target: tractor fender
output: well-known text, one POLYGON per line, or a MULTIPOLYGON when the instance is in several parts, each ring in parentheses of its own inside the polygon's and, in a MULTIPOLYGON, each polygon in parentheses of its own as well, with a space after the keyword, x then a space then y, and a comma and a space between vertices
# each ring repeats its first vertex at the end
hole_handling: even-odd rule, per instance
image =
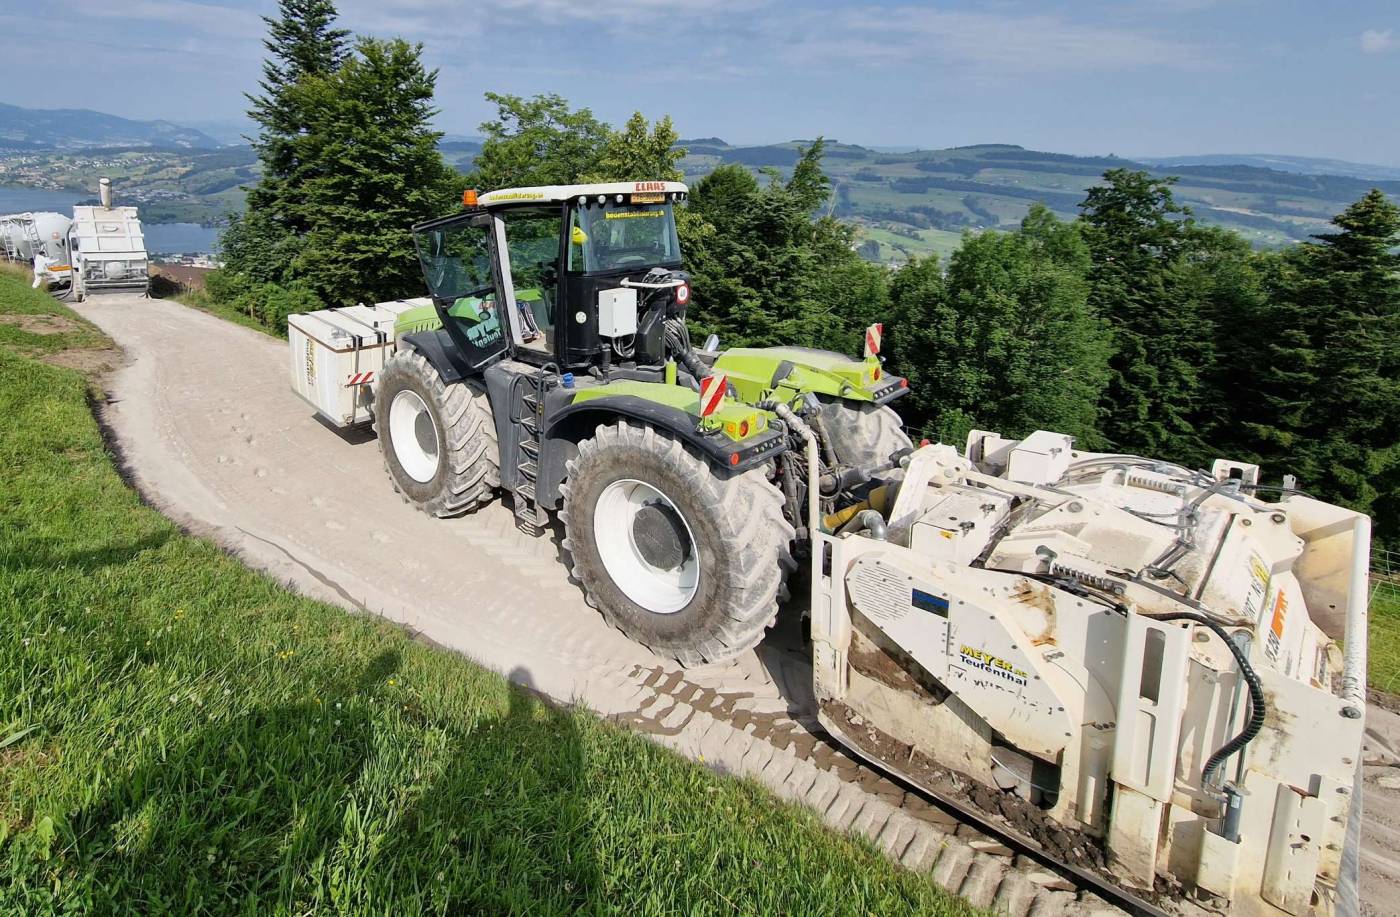
POLYGON ((404 335, 397 346, 401 348, 410 347, 420 353, 439 375, 445 385, 457 383, 470 376, 477 375, 461 358, 458 350, 445 329, 439 328, 435 330, 421 331, 404 335))
POLYGON ((753 404, 773 396, 786 403, 801 395, 814 394, 827 399, 884 404, 908 393, 907 382, 900 377, 885 374, 880 363, 873 358, 857 360, 830 351, 800 347, 733 348, 720 354, 713 366, 714 371, 724 373, 743 401, 753 404))
POLYGON ((567 464, 577 453, 577 443, 591 436, 598 427, 626 418, 671 434, 703 458, 722 476, 729 477, 770 461, 787 449, 786 436, 778 431, 770 430, 742 441, 734 441, 723 435, 697 430, 696 417, 682 410, 632 395, 618 395, 591 399, 567 406, 553 413, 542 438, 540 459, 536 485, 536 501, 550 510, 558 506, 560 485, 567 475, 567 464))

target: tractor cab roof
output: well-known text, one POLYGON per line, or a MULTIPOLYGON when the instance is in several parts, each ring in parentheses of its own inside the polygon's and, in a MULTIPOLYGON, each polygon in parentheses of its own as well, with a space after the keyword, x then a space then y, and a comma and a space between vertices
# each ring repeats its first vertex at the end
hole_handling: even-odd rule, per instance
POLYGON ((683 199, 689 191, 685 183, 669 181, 628 181, 581 184, 541 186, 505 189, 482 193, 477 198, 477 205, 484 208, 527 203, 555 203, 573 200, 603 202, 612 197, 618 204, 634 195, 658 195, 670 200, 683 199))

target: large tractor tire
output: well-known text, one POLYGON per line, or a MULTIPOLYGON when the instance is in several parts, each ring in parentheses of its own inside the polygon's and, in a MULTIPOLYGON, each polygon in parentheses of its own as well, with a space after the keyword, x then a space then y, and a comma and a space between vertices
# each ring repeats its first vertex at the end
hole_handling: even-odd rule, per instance
POLYGON ((414 349, 399 350, 385 365, 375 395, 374 427, 389 476, 404 499, 429 515, 444 517, 470 511, 489 501, 499 484, 499 456, 494 422, 485 389, 472 380, 447 385, 428 361, 414 349))
POLYGON ((625 421, 599 428, 592 438, 582 441, 563 488, 564 546, 573 576, 583 584, 589 603, 629 638, 686 666, 726 661, 757 645, 776 618, 780 592, 794 563, 790 549, 795 530, 783 517, 783 496, 759 468, 722 479, 711 465, 664 432, 625 421))
POLYGON ((912 442, 904 430, 902 420, 892 408, 864 402, 834 400, 824 402, 820 410, 823 429, 839 462, 869 471, 888 466, 894 454, 912 447, 912 442))

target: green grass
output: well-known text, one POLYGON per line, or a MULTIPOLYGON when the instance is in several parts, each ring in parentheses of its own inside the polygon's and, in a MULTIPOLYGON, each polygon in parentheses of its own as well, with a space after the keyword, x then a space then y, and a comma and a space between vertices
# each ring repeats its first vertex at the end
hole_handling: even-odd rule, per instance
POLYGON ((1393 584, 1383 584, 1372 597, 1369 609, 1368 680, 1371 687, 1389 693, 1400 693, 1400 588, 1393 584))
POLYGON ((33 277, 28 270, 8 262, 0 262, 0 280, 6 292, 5 300, 0 306, 0 347, 25 356, 44 356, 65 350, 101 348, 111 345, 102 334, 48 294, 28 287, 33 277))
MULTIPOLYGON (((721 777, 583 712, 554 709, 452 653, 416 642, 393 626, 293 595, 147 508, 116 474, 88 408, 89 385, 80 375, 20 355, 0 345, 0 738, 0 913, 471 913, 476 912, 775 913, 970 912, 923 877, 895 869, 867 844, 829 833, 809 812, 780 803, 756 785, 721 777)), ((41 305, 14 277, 0 276, 0 313, 34 314, 41 305)), ((70 344, 94 340, 95 331, 76 321, 70 344)), ((49 299, 49 313, 74 317, 49 299)))
POLYGON ((283 333, 266 325, 230 304, 215 301, 205 290, 195 290, 178 294, 169 300, 260 332, 279 339, 284 337, 283 333))

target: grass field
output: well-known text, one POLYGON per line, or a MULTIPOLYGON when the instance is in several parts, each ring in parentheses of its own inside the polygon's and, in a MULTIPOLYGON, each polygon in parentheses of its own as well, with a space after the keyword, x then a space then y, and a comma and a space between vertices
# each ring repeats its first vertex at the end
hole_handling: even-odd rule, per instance
POLYGON ((97 331, 11 275, 0 279, 0 399, 0 790, 0 913, 574 913, 969 913, 925 878, 893 868, 868 845, 827 832, 809 812, 779 803, 755 785, 724 778, 582 712, 553 709, 454 654, 415 642, 397 628, 293 595, 147 509, 117 475, 89 409, 89 381, 33 358, 106 343, 97 331), (12 317, 50 315, 45 329, 16 334, 12 317))
POLYGON ((1400 588, 1392 584, 1379 590, 1373 595, 1369 610, 1368 681, 1371 687, 1393 694, 1400 694, 1400 588))
POLYGON ((274 337, 282 338, 282 334, 257 320, 233 305, 215 301, 205 290, 193 290, 180 293, 170 299, 184 305, 274 337))

